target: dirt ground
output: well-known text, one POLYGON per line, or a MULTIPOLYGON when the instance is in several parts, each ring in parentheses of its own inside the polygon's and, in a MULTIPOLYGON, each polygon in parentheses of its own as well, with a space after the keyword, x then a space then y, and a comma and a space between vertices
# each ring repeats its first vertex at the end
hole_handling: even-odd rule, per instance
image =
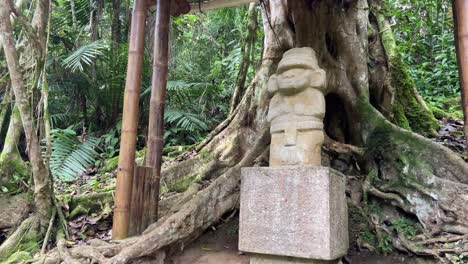
MULTIPOLYGON (((248 256, 238 251, 238 218, 235 217, 228 221, 219 225, 215 228, 208 231, 193 243, 181 252, 171 257, 169 261, 170 264, 248 264, 250 260, 248 256)), ((343 264, 431 264, 436 262, 431 260, 412 257, 396 253, 386 256, 379 255, 369 252, 359 252, 354 249, 350 249, 349 253, 343 260, 343 264)))

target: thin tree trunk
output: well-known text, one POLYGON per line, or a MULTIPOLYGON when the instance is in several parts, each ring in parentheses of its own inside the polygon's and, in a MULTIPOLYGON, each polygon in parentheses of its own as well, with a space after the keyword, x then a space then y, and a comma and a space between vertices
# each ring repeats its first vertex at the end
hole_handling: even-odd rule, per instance
MULTIPOLYGON (((6 122, 6 119, 7 113, 10 107, 11 102, 11 91, 8 89, 7 89, 4 94, 2 101, 0 104, 0 134, 3 130, 6 122)), ((0 141, 0 145, 2 142, 3 141, 0 141)))
POLYGON ((21 135, 22 131, 21 126, 21 119, 17 105, 15 104, 13 108, 11 113, 10 120, 3 147, 2 151, 0 155, 0 168, 2 163, 3 165, 5 161, 10 162, 13 160, 17 160, 20 158, 17 146, 19 142, 21 135))
POLYGON ((21 119, 18 108, 15 104, 11 112, 10 119, 7 132, 5 137, 2 151, 0 154, 0 185, 7 182, 11 181, 17 167, 23 165, 23 162, 21 158, 17 147, 19 143, 21 137, 22 131, 21 119))
POLYGON ((75 4, 75 0, 70 0, 70 5, 72 17, 72 28, 74 32, 76 31, 77 27, 76 11, 75 4))
POLYGON ((252 62, 253 58, 253 51, 255 47, 256 34, 257 26, 257 3, 250 3, 247 16, 248 16, 247 35, 244 43, 241 49, 242 58, 240 64, 233 96, 231 100, 230 109, 230 114, 232 114, 239 103, 241 99, 245 89, 245 84, 249 68, 252 62))
MULTIPOLYGON (((82 126, 83 134, 89 126, 88 114, 87 107, 87 99, 85 94, 83 93, 80 94, 79 102, 82 114, 82 126)), ((95 111, 96 115, 100 115, 101 113, 100 108, 101 107, 97 106, 95 111)))
MULTIPOLYGON (((100 38, 99 31, 99 25, 101 17, 102 9, 101 4, 102 6, 102 0, 90 0, 91 5, 90 24, 89 22, 90 28, 90 36, 92 42, 96 41, 100 38)), ((97 105, 94 118, 94 123, 99 124, 107 124, 106 120, 103 118, 101 108, 101 98, 98 97, 96 104, 97 105)), ((91 80, 94 85, 97 81, 97 64, 95 59, 92 59, 91 66, 91 80)), ((86 130, 86 126, 83 130, 83 134, 86 130)), ((83 100, 82 103, 87 101, 83 100)), ((86 123, 85 119, 83 123, 86 123)))
POLYGON ((112 39, 114 43, 115 44, 116 44, 120 43, 121 39, 121 34, 120 30, 121 30, 120 16, 121 0, 113 0, 113 11, 112 30, 112 39))
MULTIPOLYGON (((44 159, 44 163, 47 169, 49 167, 49 163, 52 151, 51 126, 48 100, 49 94, 47 78, 47 65, 48 47, 50 35, 50 22, 51 16, 49 14, 47 24, 47 35, 45 43, 44 60, 42 72, 41 95, 42 96, 41 100, 43 104, 43 113, 44 131, 44 135, 46 142, 46 149, 44 159)), ((51 10, 52 6, 50 0, 49 1, 48 9, 48 14, 52 13, 51 10)))

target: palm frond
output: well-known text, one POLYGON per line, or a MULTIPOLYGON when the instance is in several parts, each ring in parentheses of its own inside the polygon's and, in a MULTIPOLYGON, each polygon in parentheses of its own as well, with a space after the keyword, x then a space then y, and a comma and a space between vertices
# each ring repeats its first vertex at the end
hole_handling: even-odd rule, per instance
POLYGON ((90 137, 84 142, 79 141, 74 131, 70 129, 55 129, 51 131, 52 141, 52 152, 50 160, 50 168, 53 176, 61 179, 67 181, 74 179, 78 174, 85 171, 89 167, 94 164, 99 155, 96 150, 98 147, 100 141, 98 138, 90 137))
POLYGON ((84 70, 84 65, 90 65, 94 59, 103 54, 104 50, 109 48, 109 44, 108 41, 102 40, 97 40, 99 41, 92 42, 81 47, 74 51, 66 58, 63 60, 62 65, 66 68, 70 69, 73 71, 77 70, 82 71, 84 70))

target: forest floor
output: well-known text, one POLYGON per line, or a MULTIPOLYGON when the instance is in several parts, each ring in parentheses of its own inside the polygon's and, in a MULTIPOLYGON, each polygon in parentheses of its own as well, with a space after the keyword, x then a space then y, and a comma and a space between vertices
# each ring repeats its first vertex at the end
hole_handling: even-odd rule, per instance
MULTIPOLYGON (((169 264, 248 264, 250 260, 248 256, 238 251, 238 217, 236 216, 226 222, 224 222, 213 228, 207 231, 198 239, 182 251, 169 258, 169 264)), ((356 246, 352 246, 349 251, 347 256, 343 260, 344 264, 423 264, 436 263, 430 259, 419 258, 397 253, 393 253, 386 256, 365 250, 359 251, 356 246)))
POLYGON ((457 153, 468 163, 468 150, 465 141, 465 137, 463 131, 463 121, 458 120, 450 118, 443 118, 441 121, 441 126, 439 130, 439 134, 434 140, 439 143, 449 148, 453 151, 457 153))
MULTIPOLYGON (((111 240, 112 203, 113 199, 112 192, 115 188, 115 172, 100 173, 97 169, 91 169, 71 182, 56 182, 56 193, 63 204, 63 208, 68 219, 68 226, 71 236, 68 242, 70 246, 76 246, 86 244, 92 239, 111 240), (100 197, 98 206, 94 205, 89 208, 80 211, 75 208, 79 202, 73 200, 88 196, 100 197)), ((215 264, 248 263, 248 256, 239 252, 237 247, 238 235, 238 216, 230 216, 227 220, 223 220, 204 233, 201 237, 182 250, 170 256, 170 263, 177 264, 215 264)), ((464 142, 463 123, 453 119, 442 119, 438 137, 432 139, 448 147, 457 153, 468 162, 468 151, 464 142)), ((385 256, 365 250, 359 251, 356 246, 352 246, 343 263, 377 263, 388 264, 403 263, 413 264, 432 263, 422 259, 416 259, 407 255, 395 253, 385 256)), ((9 215, 18 215, 18 220, 28 214, 27 206, 21 206, 22 210, 15 213, 16 206, 10 206, 12 211, 9 215)), ((0 230, 0 244, 5 238, 5 230, 0 230)), ((47 248, 52 248, 56 245, 49 244, 47 248)), ((21 198, 27 203, 27 196, 21 198)), ((80 201, 88 205, 92 202, 80 201)), ((163 196, 172 195, 167 193, 163 196)))

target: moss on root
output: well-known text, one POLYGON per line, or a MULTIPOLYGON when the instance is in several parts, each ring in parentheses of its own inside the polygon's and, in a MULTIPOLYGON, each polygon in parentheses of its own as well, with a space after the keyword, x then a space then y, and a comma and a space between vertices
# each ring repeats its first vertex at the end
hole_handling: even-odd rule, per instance
POLYGON ((200 182, 200 180, 201 180, 199 175, 190 175, 192 176, 185 177, 175 182, 162 187, 161 192, 161 193, 174 192, 181 193, 186 191, 192 184, 193 183, 200 182))
POLYGON ((30 252, 24 251, 18 251, 10 256, 8 259, 2 262, 0 262, 0 264, 21 264, 28 263, 28 261, 32 259, 32 256, 30 252))
POLYGON ((461 109, 461 104, 458 97, 454 101, 452 97, 447 99, 443 100, 440 105, 440 107, 437 106, 433 103, 429 103, 428 106, 431 110, 436 118, 439 119, 447 118, 451 118, 459 120, 463 120, 463 113, 461 109))
POLYGON ((391 76, 391 85, 395 88, 396 92, 395 101, 393 111, 394 116, 392 122, 403 128, 407 129, 425 136, 431 136, 435 134, 439 127, 439 124, 430 109, 426 109, 419 101, 415 93, 416 89, 414 81, 409 74, 408 68, 403 62, 400 55, 398 54, 389 61, 389 69, 391 76))
MULTIPOLYGON (((406 193, 405 188, 413 189, 418 186, 425 188, 424 183, 418 177, 418 175, 431 174, 431 165, 424 160, 423 156, 427 150, 423 142, 415 139, 411 132, 400 130, 396 130, 383 116, 379 116, 368 102, 361 102, 360 111, 363 115, 367 132, 365 140, 366 154, 369 159, 379 162, 384 162, 392 166, 391 170, 394 171, 395 176, 380 183, 385 185, 389 188, 396 189, 402 193, 406 193)), ((379 184, 379 177, 377 175, 372 179, 375 184, 379 184)))
POLYGON ((390 84, 393 88, 395 92, 394 102, 392 111, 393 117, 391 121, 395 124, 403 128, 407 129, 425 136, 435 135, 439 125, 433 114, 418 97, 415 83, 409 73, 408 67, 403 61, 400 54, 397 49, 396 42, 390 25, 387 20, 385 13, 386 11, 377 6, 373 12, 376 16, 381 38, 381 42, 384 47, 388 62, 388 70, 390 74, 390 84))
MULTIPOLYGON (((38 225, 39 223, 37 219, 33 217, 25 220, 15 232, 18 232, 16 237, 13 242, 8 240, 4 242, 3 247, 5 243, 10 243, 2 250, 0 250, 0 260, 4 259, 9 260, 14 257, 15 254, 22 251, 28 252, 32 254, 39 251, 43 233, 42 227, 38 225)), ((15 237, 15 234, 11 235, 15 237)))
MULTIPOLYGON (((181 145, 183 146, 169 146, 164 148, 163 150, 163 154, 164 158, 170 158, 168 159, 174 158, 178 156, 188 150, 194 147, 194 145, 185 145, 187 146, 181 145)), ((104 167, 99 171, 103 173, 109 172, 112 172, 116 170, 118 165, 119 160, 119 156, 116 156, 106 161, 104 167)), ((136 154, 135 158, 137 159, 141 159, 145 157, 146 153, 146 148, 136 152, 136 154)))

